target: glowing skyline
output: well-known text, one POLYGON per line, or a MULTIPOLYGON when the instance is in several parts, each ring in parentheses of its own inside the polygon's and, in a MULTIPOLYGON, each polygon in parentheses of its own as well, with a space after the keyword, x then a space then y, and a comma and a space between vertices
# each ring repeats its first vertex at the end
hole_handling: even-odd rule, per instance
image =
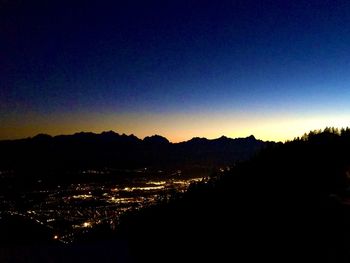
POLYGON ((55 123, 50 120, 38 119, 32 123, 34 117, 28 117, 28 123, 15 124, 11 127, 2 126, 1 135, 3 139, 7 139, 31 137, 41 133, 46 133, 51 135, 70 134, 83 131, 99 133, 105 131, 112 130, 119 133, 133 134, 140 138, 156 134, 166 137, 172 142, 186 141, 194 137, 205 137, 209 139, 217 138, 223 135, 231 138, 244 137, 252 135, 259 139, 274 141, 281 141, 290 140, 312 130, 323 129, 326 127, 346 127, 349 122, 349 113, 340 114, 299 116, 286 116, 284 119, 277 115, 273 116, 263 117, 258 114, 252 120, 252 115, 246 120, 243 114, 238 118, 231 116, 199 116, 187 115, 168 116, 156 115, 132 116, 131 119, 129 114, 123 118, 117 117, 107 117, 102 114, 90 115, 85 118, 80 118, 80 122, 76 122, 77 117, 71 115, 71 119, 61 118, 56 118, 55 123), (19 129, 17 134, 12 133, 12 137, 6 137, 6 132, 12 132, 15 125, 24 125, 23 129, 19 129))
POLYGON ((210 1, 132 1, 123 4, 118 1, 51 1, 49 5, 42 1, 14 1, 14 4, 3 4, 0 19, 0 139, 22 138, 42 133, 54 135, 85 131, 98 132, 113 130, 119 133, 134 134, 141 138, 158 133, 173 142, 183 141, 196 137, 216 138, 224 135, 230 137, 245 137, 252 134, 258 139, 280 141, 289 140, 311 130, 322 129, 327 126, 344 127, 350 126, 350 31, 350 3, 346 1, 260 1, 221 1, 217 3, 210 1))

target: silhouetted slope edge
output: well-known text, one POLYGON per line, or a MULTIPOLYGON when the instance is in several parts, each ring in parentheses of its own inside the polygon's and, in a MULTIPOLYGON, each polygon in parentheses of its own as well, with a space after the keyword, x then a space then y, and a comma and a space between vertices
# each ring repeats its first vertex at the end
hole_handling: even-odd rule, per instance
POLYGON ((194 185, 183 196, 174 198, 170 201, 125 217, 120 226, 120 235, 128 237, 136 262, 188 261, 199 262, 349 262, 350 244, 349 240, 350 228, 349 198, 350 144, 350 129, 337 130, 328 128, 322 132, 314 132, 286 143, 269 147, 250 160, 237 165, 231 171, 223 173, 216 179, 194 185))

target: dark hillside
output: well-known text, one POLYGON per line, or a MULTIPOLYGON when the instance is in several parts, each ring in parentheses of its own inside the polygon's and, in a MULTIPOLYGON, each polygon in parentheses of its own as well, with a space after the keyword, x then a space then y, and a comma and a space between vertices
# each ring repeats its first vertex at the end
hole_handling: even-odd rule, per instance
POLYGON ((237 165, 230 171, 209 182, 195 185, 182 197, 127 217, 121 225, 121 234, 129 238, 137 261, 142 262, 149 260, 160 262, 164 260, 202 262, 200 261, 219 262, 345 262, 349 261, 349 251, 350 217, 347 186, 350 164, 350 133, 349 129, 339 132, 333 129, 327 129, 322 132, 313 132, 291 142, 270 147, 251 160, 237 165))

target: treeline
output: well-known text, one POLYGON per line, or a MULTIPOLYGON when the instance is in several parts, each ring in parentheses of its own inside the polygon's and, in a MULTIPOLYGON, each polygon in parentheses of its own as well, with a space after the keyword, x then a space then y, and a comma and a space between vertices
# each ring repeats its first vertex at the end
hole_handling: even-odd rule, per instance
POLYGON ((350 129, 327 128, 322 131, 314 131, 292 141, 268 147, 250 160, 240 163, 227 172, 210 181, 193 185, 186 194, 155 206, 126 216, 120 224, 119 234, 128 239, 136 262, 190 261, 195 262, 322 262, 350 262, 350 213, 349 209, 350 143, 350 129))

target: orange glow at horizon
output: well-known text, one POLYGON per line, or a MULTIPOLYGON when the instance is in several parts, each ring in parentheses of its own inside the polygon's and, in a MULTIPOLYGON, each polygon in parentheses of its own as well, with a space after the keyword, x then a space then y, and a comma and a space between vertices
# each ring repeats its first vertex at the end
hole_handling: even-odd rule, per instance
POLYGON ((54 118, 47 116, 46 118, 28 114, 26 121, 21 120, 20 122, 15 120, 9 121, 3 126, 0 132, 0 139, 11 139, 31 137, 40 133, 44 133, 52 135, 67 134, 71 134, 82 131, 99 133, 103 131, 112 130, 119 133, 132 134, 142 139, 146 136, 157 134, 161 135, 167 138, 172 142, 179 142, 188 140, 194 137, 205 137, 209 139, 217 138, 223 135, 231 138, 242 137, 253 135, 258 139, 275 141, 282 141, 291 140, 311 130, 319 129, 323 129, 327 126, 338 127, 347 127, 350 123, 350 115, 346 114, 325 114, 300 116, 288 114, 282 116, 276 115, 242 114, 238 116, 227 114, 203 114, 199 115, 183 114, 166 114, 162 115, 138 114, 128 114, 122 115, 100 114, 60 116, 54 118))

